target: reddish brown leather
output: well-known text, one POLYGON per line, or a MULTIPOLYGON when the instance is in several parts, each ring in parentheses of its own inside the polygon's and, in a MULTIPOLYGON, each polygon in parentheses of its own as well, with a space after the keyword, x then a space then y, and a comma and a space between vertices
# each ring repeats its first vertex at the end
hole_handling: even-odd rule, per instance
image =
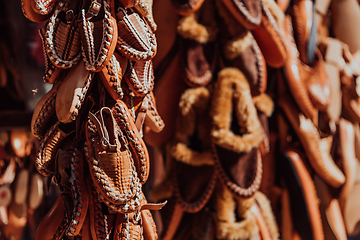
POLYGON ((292 217, 295 228, 303 240, 304 239, 323 240, 324 236, 320 214, 319 209, 319 205, 316 190, 312 179, 307 168, 304 164, 298 150, 290 150, 285 152, 283 166, 283 175, 285 175, 285 183, 287 186, 289 192, 292 217))
POLYGON ((259 46, 267 64, 272 67, 277 68, 282 67, 285 63, 287 56, 287 52, 285 47, 284 38, 283 34, 280 31, 279 27, 276 22, 273 16, 267 6, 262 3, 262 13, 261 22, 260 26, 253 30, 252 29, 252 33, 259 46))
POLYGON ((144 122, 145 126, 149 127, 151 130, 152 131, 158 133, 162 131, 165 126, 165 125, 161 117, 158 112, 157 107, 156 100, 154 95, 153 92, 151 92, 145 97, 148 98, 148 108, 144 122))
POLYGON ((100 78, 105 88, 113 99, 116 100, 123 98, 124 93, 122 89, 122 80, 128 65, 128 59, 117 53, 114 53, 113 57, 112 57, 108 63, 99 73, 100 78))
POLYGON ((157 240, 158 238, 158 236, 156 226, 154 220, 150 211, 148 210, 142 210, 141 213, 142 223, 144 240, 157 240))
POLYGON ((162 240, 172 240, 178 228, 184 213, 180 205, 176 203, 176 200, 172 198, 172 200, 171 198, 166 206, 161 210, 164 227, 161 237, 162 240))
POLYGON ((55 101, 56 95, 60 85, 61 81, 60 81, 53 85, 53 86, 38 102, 33 112, 31 123, 31 131, 34 137, 38 138, 39 139, 43 138, 46 133, 49 129, 55 123, 57 119, 55 111, 55 101))
MULTIPOLYGON (((51 240, 57 232, 59 227, 64 226, 65 223, 66 225, 65 214, 65 207, 63 199, 63 198, 60 194, 51 209, 42 220, 37 229, 35 236, 35 240, 51 240)), ((65 231, 65 228, 62 230, 65 231)))
POLYGON ((260 24, 261 20, 261 10, 260 1, 258 0, 223 0, 224 5, 225 5, 238 22, 246 28, 251 30, 256 28, 260 24))
POLYGON ((259 46, 254 39, 252 44, 238 55, 235 59, 229 60, 224 58, 225 65, 238 68, 245 76, 250 86, 252 96, 256 96, 261 94, 265 92, 267 87, 267 73, 266 62, 261 50, 260 50, 259 46))
POLYGON ((21 5, 23 13, 30 21, 36 22, 40 22, 44 21, 50 17, 52 13, 52 12, 49 13, 44 15, 40 14, 33 9, 32 5, 34 5, 34 0, 21 0, 21 5))
POLYGON ((215 42, 209 42, 202 44, 194 40, 188 39, 182 39, 180 45, 181 56, 180 60, 180 64, 182 65, 184 73, 183 72, 185 82, 191 87, 206 86, 213 79, 213 75, 215 70, 217 55, 217 50, 215 42))
POLYGON ((194 213, 199 212, 205 205, 209 200, 215 187, 217 178, 213 166, 192 166, 188 164, 183 163, 176 160, 174 168, 175 172, 174 193, 179 203, 185 212, 194 213))
POLYGON ((216 145, 214 145, 213 149, 214 153, 217 157, 215 159, 215 168, 220 181, 234 194, 242 198, 246 198, 250 197, 259 189, 261 181, 262 171, 262 162, 260 154, 257 148, 253 148, 249 153, 237 153, 226 149, 216 145))
POLYGON ((173 6, 180 15, 186 16, 191 14, 199 10, 202 5, 204 1, 205 0, 171 0, 171 2, 173 6))
POLYGON ((302 61, 306 64, 313 64, 309 61, 308 50, 308 44, 310 37, 311 32, 311 28, 314 27, 315 22, 313 22, 313 11, 314 5, 313 1, 309 0, 296 0, 292 2, 293 17, 294 35, 299 52, 301 61, 302 61))
POLYGON ((165 143, 170 138, 174 131, 176 119, 176 114, 178 110, 178 104, 180 97, 183 92, 187 87, 181 76, 181 72, 179 66, 179 56, 175 56, 172 60, 170 64, 164 73, 161 78, 157 79, 156 85, 154 91, 154 95, 157 101, 157 105, 158 111, 164 122, 165 126, 163 130, 159 133, 154 132, 149 129, 144 131, 144 138, 145 142, 151 146, 159 146, 165 143))

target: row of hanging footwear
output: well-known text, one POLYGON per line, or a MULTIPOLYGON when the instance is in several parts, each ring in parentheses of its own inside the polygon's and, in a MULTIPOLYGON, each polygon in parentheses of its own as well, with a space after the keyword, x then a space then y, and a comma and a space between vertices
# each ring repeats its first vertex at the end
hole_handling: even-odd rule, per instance
POLYGON ((32 0, 21 0, 24 16, 35 22, 45 22, 44 27, 39 31, 43 44, 45 67, 44 82, 52 84, 52 88, 41 98, 34 110, 31 125, 31 132, 40 143, 35 165, 39 173, 56 183, 60 193, 51 209, 38 226, 34 239, 135 239, 154 240, 158 238, 155 223, 149 210, 160 210, 166 203, 148 203, 143 191, 143 185, 148 179, 150 168, 150 161, 147 148, 143 140, 143 124, 156 132, 161 131, 164 124, 157 111, 153 94, 154 80, 152 59, 156 53, 157 45, 154 33, 156 28, 152 15, 152 1, 80 0, 54 0, 50 1, 32 0))
POLYGON ((158 51, 154 59, 155 83, 154 93, 159 113, 165 123, 165 128, 159 134, 145 128, 144 141, 150 146, 153 169, 153 184, 148 196, 151 201, 169 200, 167 205, 157 213, 155 219, 162 239, 346 239, 359 233, 358 193, 359 149, 359 95, 357 81, 360 73, 358 28, 360 23, 360 6, 356 0, 276 1, 238 0, 170 1, 154 1, 154 18, 158 25, 157 33, 158 51))

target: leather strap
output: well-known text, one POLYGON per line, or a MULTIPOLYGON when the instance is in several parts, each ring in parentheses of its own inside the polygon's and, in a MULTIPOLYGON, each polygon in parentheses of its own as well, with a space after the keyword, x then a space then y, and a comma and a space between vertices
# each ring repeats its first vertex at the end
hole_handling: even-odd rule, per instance
POLYGON ((141 211, 144 210, 161 210, 163 206, 164 207, 167 203, 167 201, 166 201, 162 203, 147 203, 143 205, 142 204, 141 211))
POLYGON ((92 0, 92 1, 86 14, 85 15, 87 21, 88 19, 88 21, 93 17, 97 16, 100 10, 102 5, 99 0, 92 0))
POLYGON ((149 103, 148 102, 148 98, 145 97, 143 100, 141 105, 139 109, 138 110, 139 112, 136 119, 135 124, 138 131, 140 132, 141 130, 146 117, 146 111, 147 113, 149 103))
MULTIPOLYGON (((112 118, 111 110, 109 108, 105 107, 100 110, 100 120, 92 113, 90 112, 89 114, 90 120, 94 123, 101 138, 101 144, 104 149, 108 148, 111 150, 117 149, 116 148, 116 144, 112 145, 109 140, 109 135, 107 131, 106 127, 104 123, 103 115, 103 111, 107 110, 111 113, 110 114, 112 118)), ((114 119, 111 120, 115 121, 114 119)))

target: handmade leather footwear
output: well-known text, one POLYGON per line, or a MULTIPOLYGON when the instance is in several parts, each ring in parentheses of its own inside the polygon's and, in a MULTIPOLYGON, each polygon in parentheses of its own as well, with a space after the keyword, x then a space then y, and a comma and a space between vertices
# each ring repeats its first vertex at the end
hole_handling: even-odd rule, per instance
POLYGON ((311 167, 315 170, 316 174, 320 176, 326 183, 333 187, 340 187, 344 184, 345 180, 345 176, 340 169, 335 163, 330 154, 331 145, 333 140, 331 135, 326 137, 321 137, 319 132, 310 119, 307 119, 302 113, 297 110, 295 105, 291 103, 293 102, 289 97, 285 97, 280 99, 278 103, 280 107, 284 112, 291 125, 299 138, 301 143, 304 148, 306 155, 309 160, 311 167))
POLYGON ((81 12, 81 16, 78 24, 81 38, 83 59, 87 70, 98 72, 107 65, 115 50, 118 36, 118 29, 116 26, 116 20, 111 14, 110 0, 96 0, 91 2, 88 0, 84 0, 81 12))
POLYGON ((88 162, 91 178, 98 192, 100 197, 104 199, 105 203, 109 202, 110 208, 114 205, 118 207, 119 211, 125 212, 137 210, 140 206, 139 198, 142 192, 140 183, 134 164, 125 134, 120 128, 117 121, 114 117, 115 113, 108 107, 104 107, 94 114, 90 112, 86 132, 88 152, 88 162))
POLYGON ((291 214, 294 227, 302 239, 310 239, 319 240, 324 239, 323 229, 319 209, 319 203, 314 183, 306 166, 304 165, 303 160, 300 156, 298 151, 292 149, 283 153, 282 162, 281 166, 285 184, 289 193, 289 197, 291 210, 291 214))

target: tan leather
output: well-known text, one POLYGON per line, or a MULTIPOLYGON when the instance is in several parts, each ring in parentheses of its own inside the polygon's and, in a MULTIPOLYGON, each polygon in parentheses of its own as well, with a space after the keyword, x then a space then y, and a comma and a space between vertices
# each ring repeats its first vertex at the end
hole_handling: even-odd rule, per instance
POLYGON ((124 74, 128 64, 128 59, 121 55, 117 53, 114 53, 107 65, 99 72, 99 75, 105 88, 114 100, 117 100, 123 98, 124 94, 123 90, 121 85, 124 74))
POLYGON ((286 18, 284 21, 284 31, 287 37, 286 45, 288 52, 288 58, 285 64, 286 79, 290 90, 296 102, 306 117, 311 119, 317 127, 318 110, 325 110, 329 103, 331 98, 331 92, 330 83, 327 77, 323 60, 319 50, 315 50, 315 57, 313 65, 309 66, 303 63, 298 57, 298 51, 293 38, 292 27, 290 23, 290 19, 286 18))
MULTIPOLYGON (((327 107, 326 111, 330 118, 331 119, 336 121, 340 118, 342 106, 342 95, 341 91, 340 72, 340 67, 339 62, 342 57, 342 45, 340 41, 336 39, 332 38, 328 38, 328 42, 325 55, 325 65, 326 71, 330 81, 332 92, 332 97, 328 107, 327 107)), ((327 1, 315 1, 317 2, 325 2, 327 1)))
POLYGON ((289 6, 290 2, 289 0, 277 0, 276 2, 280 9, 285 13, 289 6))
POLYGON ((83 102, 93 76, 93 74, 85 68, 84 62, 81 60, 73 67, 72 67, 62 82, 58 90, 56 97, 55 110, 56 108, 56 114, 60 122, 64 123, 68 123, 73 121, 77 116, 83 102))
POLYGON ((149 154, 146 146, 140 133, 137 129, 133 119, 130 112, 125 103, 118 99, 113 108, 114 114, 115 119, 122 130, 127 136, 128 142, 129 142, 128 146, 130 149, 139 180, 141 184, 144 184, 147 180, 149 176, 150 168, 150 163, 149 154))
POLYGON ((152 60, 148 60, 146 61, 129 61, 124 77, 124 79, 133 94, 143 97, 147 94, 153 91, 154 85, 154 76, 152 60))
POLYGON ((78 23, 82 47, 82 52, 83 60, 85 64, 86 70, 97 72, 101 71, 107 64, 110 60, 114 52, 117 45, 118 35, 118 29, 116 25, 116 21, 115 16, 112 16, 110 6, 108 1, 101 1, 100 8, 96 15, 88 12, 93 11, 91 7, 90 1, 83 1, 81 13, 79 13, 79 19, 78 23))
POLYGON ((124 8, 119 7, 116 14, 118 35, 116 49, 123 55, 129 59, 133 61, 147 61, 153 58, 156 54, 157 44, 155 35, 146 21, 143 20, 137 12, 127 12, 124 8))
POLYGON ((330 155, 330 151, 332 140, 331 136, 321 138, 318 131, 310 119, 307 119, 302 113, 298 111, 290 98, 285 97, 280 99, 278 103, 281 108, 285 113, 292 126, 300 140, 301 143, 305 150, 306 156, 307 156, 312 167, 319 176, 328 184, 334 187, 339 187, 343 185, 345 181, 345 177, 341 170, 336 165, 334 161, 330 155))
POLYGON ((52 126, 40 143, 39 152, 35 161, 35 166, 39 173, 43 175, 43 176, 47 176, 55 172, 54 165, 53 163, 58 150, 63 142, 69 135, 69 134, 62 131, 59 127, 59 122, 58 122, 53 126, 52 126))
POLYGON ((332 20, 332 29, 336 38, 348 45, 351 53, 353 54, 360 49, 360 34, 357 30, 360 26, 360 8, 359 3, 355 0, 335 0, 331 2, 332 20))
POLYGON ((316 185, 316 190, 321 201, 320 208, 324 206, 325 215, 328 223, 333 233, 336 237, 336 239, 341 240, 346 240, 347 238, 343 217, 338 199, 334 198, 334 197, 329 186, 324 183, 318 176, 315 176, 314 179, 315 187, 316 185))
POLYGON ((88 161, 91 178, 96 188, 100 193, 101 197, 106 200, 105 203, 109 202, 121 208, 126 208, 122 205, 128 204, 135 205, 131 207, 140 208, 132 202, 140 197, 139 192, 140 182, 137 176, 133 160, 131 157, 130 149, 125 148, 126 142, 124 141, 125 137, 120 138, 118 122, 114 117, 115 113, 108 107, 104 107, 95 114, 89 113, 89 117, 86 134, 89 152, 89 157, 88 161), (135 187, 138 190, 132 191, 135 187))
POLYGON ((341 158, 340 160, 343 171, 346 177, 346 180, 339 193, 338 197, 337 197, 342 207, 351 191, 352 188, 356 180, 356 176, 357 164, 358 160, 355 155, 355 131, 352 123, 342 118, 339 121, 339 131, 341 158))
POLYGON ((268 7, 262 2, 262 18, 260 26, 253 30, 252 29, 252 33, 260 48, 262 53, 263 54, 267 64, 272 67, 277 68, 282 67, 285 63, 287 56, 287 51, 285 47, 283 34, 281 33, 278 25, 268 7))

